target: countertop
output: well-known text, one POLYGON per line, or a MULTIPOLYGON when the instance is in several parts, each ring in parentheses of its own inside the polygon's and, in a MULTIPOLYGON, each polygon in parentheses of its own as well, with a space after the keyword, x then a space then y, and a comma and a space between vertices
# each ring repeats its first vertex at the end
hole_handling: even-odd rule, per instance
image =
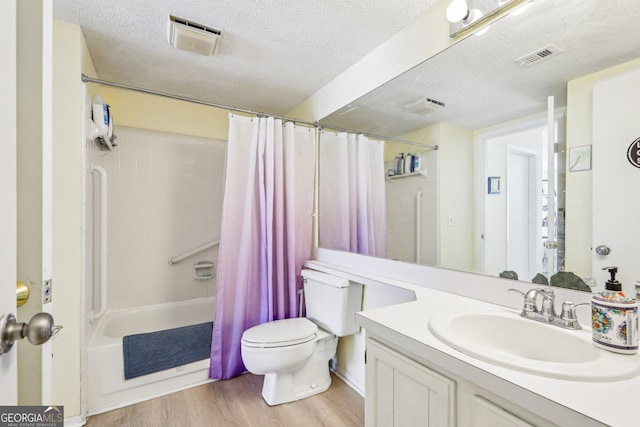
MULTIPOLYGON (((406 352, 457 375, 507 399, 515 404, 540 415, 552 422, 565 426, 587 426, 592 425, 629 426, 638 424, 638 417, 635 408, 640 397, 640 375, 628 380, 604 382, 572 381, 525 373, 484 362, 459 352, 438 340, 428 329, 430 316, 443 311, 462 311, 502 310, 518 315, 517 310, 423 286, 382 277, 366 272, 320 262, 312 261, 307 263, 308 267, 338 275, 370 285, 395 287, 402 292, 413 293, 415 301, 359 312, 356 316, 356 323, 366 329, 368 334, 378 336, 402 352, 406 352)), ((586 315, 578 311, 584 329, 581 333, 590 334, 590 325, 585 325, 586 315)), ((640 355, 618 355, 622 358, 635 358, 640 366, 640 355)))

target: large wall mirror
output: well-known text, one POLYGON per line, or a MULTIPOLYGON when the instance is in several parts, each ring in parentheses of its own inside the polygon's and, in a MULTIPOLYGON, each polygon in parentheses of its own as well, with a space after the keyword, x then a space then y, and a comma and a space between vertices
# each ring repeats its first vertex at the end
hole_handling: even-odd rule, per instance
MULTIPOLYGON (((484 35, 472 35, 320 121, 325 130, 344 128, 439 146, 438 150, 392 142, 385 143, 384 153, 387 214, 387 257, 401 260, 497 276, 506 271, 516 271, 520 280, 531 281, 539 273, 548 277, 559 271, 573 272, 592 286, 588 279, 593 276, 600 282, 599 261, 594 258, 591 224, 591 94, 593 82, 613 69, 615 73, 640 66, 640 38, 635 36, 640 16, 640 1, 533 0, 521 14, 507 16, 494 23, 484 35), (398 159, 410 153, 420 160, 421 173, 395 177, 398 159), (548 152, 548 99, 552 95, 554 104, 555 154, 548 152), (428 98, 426 111, 412 111, 411 104, 428 98), (548 251, 543 244, 547 239, 559 242, 559 250, 548 251), (558 233, 552 238, 545 234, 550 221, 554 221, 558 233), (548 156, 556 156, 556 168, 548 169, 548 156), (549 197, 554 199, 555 213, 546 211, 549 197), (554 175, 555 189, 546 185, 550 174, 554 175)), ((320 174, 332 174, 331 168, 323 168, 321 156, 320 174)), ((319 246, 323 247, 323 231, 321 222, 319 246)))

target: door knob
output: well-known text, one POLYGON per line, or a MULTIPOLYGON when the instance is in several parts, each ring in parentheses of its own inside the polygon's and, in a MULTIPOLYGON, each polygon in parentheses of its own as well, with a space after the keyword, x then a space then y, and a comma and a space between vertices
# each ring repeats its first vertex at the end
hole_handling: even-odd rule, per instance
POLYGON ((610 254, 611 250, 608 246, 604 245, 599 245, 595 250, 597 254, 602 255, 606 255, 610 254))
POLYGON ((54 326, 54 321, 52 315, 42 312, 33 316, 28 324, 22 323, 18 323, 15 316, 11 313, 0 319, 0 355, 7 353, 11 350, 15 341, 22 339, 26 337, 31 344, 38 345, 46 343, 62 326, 54 326))
POLYGON ((25 304, 28 300, 30 296, 30 291, 28 287, 22 282, 17 282, 16 287, 16 291, 17 307, 19 307, 25 304))

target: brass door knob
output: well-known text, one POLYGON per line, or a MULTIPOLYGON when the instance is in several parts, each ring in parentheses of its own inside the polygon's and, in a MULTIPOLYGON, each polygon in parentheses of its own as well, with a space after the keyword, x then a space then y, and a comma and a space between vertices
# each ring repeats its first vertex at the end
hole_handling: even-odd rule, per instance
POLYGON ((17 307, 19 307, 25 304, 28 300, 30 296, 30 291, 28 287, 22 282, 17 282, 16 287, 16 291, 17 307))

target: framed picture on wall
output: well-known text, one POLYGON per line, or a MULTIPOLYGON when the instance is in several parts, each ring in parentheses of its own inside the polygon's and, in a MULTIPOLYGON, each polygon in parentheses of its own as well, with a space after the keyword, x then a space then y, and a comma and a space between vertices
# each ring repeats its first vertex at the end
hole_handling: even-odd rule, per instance
POLYGON ((572 147, 569 150, 569 171, 571 172, 582 171, 591 169, 591 145, 572 147))
POLYGON ((497 177, 493 176, 495 177, 488 177, 488 194, 500 194, 501 190, 501 177, 497 177))

